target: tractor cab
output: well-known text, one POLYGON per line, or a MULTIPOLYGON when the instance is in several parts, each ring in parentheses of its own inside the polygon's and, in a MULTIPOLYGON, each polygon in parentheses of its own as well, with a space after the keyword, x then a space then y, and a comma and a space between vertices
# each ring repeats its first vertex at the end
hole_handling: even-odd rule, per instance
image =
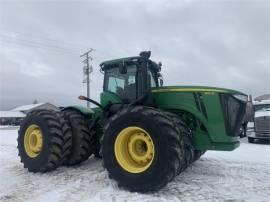
POLYGON ((154 62, 149 59, 150 55, 150 52, 141 52, 139 56, 118 59, 116 60, 112 60, 101 63, 100 67, 102 72, 104 72, 104 77, 103 92, 101 95, 101 104, 104 106, 108 104, 108 102, 115 103, 129 103, 133 102, 143 96, 153 87, 158 87, 162 84, 160 71, 161 69, 161 65, 154 62))

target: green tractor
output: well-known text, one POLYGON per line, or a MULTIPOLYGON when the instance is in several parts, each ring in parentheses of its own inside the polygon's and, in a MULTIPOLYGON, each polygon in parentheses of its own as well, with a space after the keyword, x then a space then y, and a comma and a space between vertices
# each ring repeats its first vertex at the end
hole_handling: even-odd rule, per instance
POLYGON ((139 56, 119 59, 103 62, 100 66, 104 76, 103 91, 100 96, 100 103, 81 95, 79 99, 95 104, 96 108, 87 108, 80 106, 70 106, 58 111, 46 110, 36 110, 29 113, 21 124, 18 137, 18 148, 21 161, 30 172, 45 172, 53 170, 62 165, 68 166, 77 165, 86 160, 92 155, 102 159, 104 167, 108 170, 109 177, 117 181, 119 186, 131 191, 142 192, 156 191, 160 189, 182 172, 208 150, 232 151, 239 146, 239 132, 247 101, 247 96, 239 91, 220 88, 196 86, 164 86, 161 74, 161 63, 156 63, 150 59, 150 52, 141 52, 139 56))

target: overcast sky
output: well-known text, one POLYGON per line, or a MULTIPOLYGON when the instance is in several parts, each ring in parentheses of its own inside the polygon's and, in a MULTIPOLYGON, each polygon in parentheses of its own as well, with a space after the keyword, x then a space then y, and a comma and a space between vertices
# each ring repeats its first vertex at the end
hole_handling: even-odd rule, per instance
POLYGON ((0 110, 9 109, 19 105, 32 103, 36 99, 40 102, 50 102, 57 105, 85 104, 77 100, 78 95, 85 94, 85 84, 83 84, 82 65, 79 55, 89 48, 94 48, 93 57, 94 72, 91 76, 91 97, 99 101, 99 94, 102 90, 103 75, 99 71, 99 64, 105 60, 121 57, 138 55, 141 50, 152 50, 152 60, 163 62, 164 85, 208 85, 236 89, 255 96, 270 92, 270 1, 257 0, 195 1, 191 0, 181 1, 157 1, 119 1, 91 1, 9 0, 0 0, 0 110))

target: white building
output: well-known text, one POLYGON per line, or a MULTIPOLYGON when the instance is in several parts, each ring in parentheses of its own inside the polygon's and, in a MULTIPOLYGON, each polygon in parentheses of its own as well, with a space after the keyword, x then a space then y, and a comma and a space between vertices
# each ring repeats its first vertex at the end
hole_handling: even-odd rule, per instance
POLYGON ((33 110, 41 109, 54 110, 59 110, 59 108, 49 103, 39 103, 37 104, 33 104, 20 106, 13 109, 9 111, 0 111, 0 125, 19 125, 21 121, 26 115, 29 112, 33 110))
POLYGON ((23 105, 15 108, 10 111, 15 111, 24 112, 22 113, 26 114, 31 111, 34 110, 40 109, 55 110, 59 110, 59 108, 54 105, 53 105, 49 103, 39 103, 37 104, 23 105))
POLYGON ((25 118, 25 114, 19 111, 0 111, 0 125, 19 125, 19 124, 23 118, 24 116, 25 118))

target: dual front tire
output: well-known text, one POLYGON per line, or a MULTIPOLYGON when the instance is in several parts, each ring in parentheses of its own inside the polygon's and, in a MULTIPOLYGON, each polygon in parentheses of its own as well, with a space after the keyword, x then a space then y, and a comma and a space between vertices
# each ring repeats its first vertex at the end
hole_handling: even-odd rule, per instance
POLYGON ((137 107, 124 109, 112 117, 104 127, 104 138, 102 144, 102 150, 104 166, 109 171, 109 176, 117 181, 120 187, 123 187, 131 191, 143 192, 156 191, 163 187, 169 182, 187 166, 184 155, 184 135, 187 131, 183 128, 184 131, 180 131, 178 126, 174 122, 171 117, 165 114, 161 111, 153 108, 141 106, 135 106, 137 107))

